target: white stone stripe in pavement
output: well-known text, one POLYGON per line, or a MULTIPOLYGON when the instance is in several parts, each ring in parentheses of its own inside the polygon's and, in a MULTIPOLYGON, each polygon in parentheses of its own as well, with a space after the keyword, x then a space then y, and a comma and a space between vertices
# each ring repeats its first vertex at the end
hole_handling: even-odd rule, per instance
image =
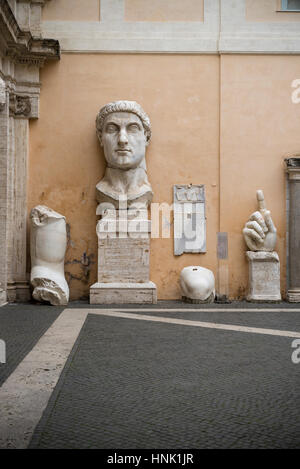
POLYGON ((197 327, 243 332, 262 334, 286 337, 300 338, 300 332, 282 330, 278 330, 235 325, 215 323, 213 322, 207 322, 170 318, 146 315, 136 314, 111 310, 89 309, 87 313, 106 316, 124 318, 158 322, 181 325, 197 327))
POLYGON ((48 402, 53 390, 56 385, 62 370, 81 329, 88 313, 86 309, 77 310, 65 309, 18 366, 15 370, 7 379, 0 388, 0 448, 26 448, 48 402))
POLYGON ((151 311, 160 312, 182 312, 186 313, 191 312, 199 312, 197 313, 206 312, 219 312, 223 313, 225 312, 229 313, 233 312, 238 313, 242 313, 261 312, 259 313, 274 312, 286 313, 295 312, 300 313, 300 308, 262 308, 264 307, 258 308, 221 308, 223 307, 215 308, 206 308, 202 306, 199 308, 121 308, 123 307, 117 308, 115 307, 110 309, 111 311, 142 312, 153 312, 151 311))

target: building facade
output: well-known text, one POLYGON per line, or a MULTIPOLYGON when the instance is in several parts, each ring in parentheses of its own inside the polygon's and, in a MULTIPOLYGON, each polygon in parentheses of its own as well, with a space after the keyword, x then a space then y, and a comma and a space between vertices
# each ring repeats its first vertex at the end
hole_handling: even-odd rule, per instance
POLYGON ((151 238, 150 279, 157 284, 158 299, 180 299, 179 275, 182 268, 189 265, 200 265, 212 270, 216 277, 218 295, 240 300, 247 294, 248 272, 242 229, 251 212, 256 210, 256 189, 262 189, 277 230, 277 247, 281 268, 281 289, 284 298, 288 286, 287 263, 287 182, 285 159, 300 153, 300 2, 276 0, 51 0, 1 0, 0 73, 2 90, 0 107, 0 226, 1 254, 0 283, 2 301, 23 301, 31 297, 28 279, 30 270, 28 214, 38 204, 46 205, 65 216, 68 224, 68 246, 65 262, 65 272, 72 300, 88 297, 90 286, 96 281, 97 253, 95 184, 103 177, 105 165, 103 153, 96 136, 95 119, 100 107, 111 101, 125 99, 139 102, 151 118, 152 139, 147 152, 148 175, 154 192, 153 202, 173 204, 173 185, 192 184, 205 186, 206 221, 206 253, 174 255, 173 222, 162 214, 162 225, 170 226, 170 237, 151 238))

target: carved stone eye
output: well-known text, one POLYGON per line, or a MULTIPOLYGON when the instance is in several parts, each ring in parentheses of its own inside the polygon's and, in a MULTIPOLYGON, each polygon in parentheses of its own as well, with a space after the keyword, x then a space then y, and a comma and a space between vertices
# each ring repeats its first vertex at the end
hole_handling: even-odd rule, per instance
POLYGON ((128 126, 128 130, 132 132, 136 132, 140 130, 140 128, 138 124, 131 124, 128 126))
POLYGON ((111 133, 115 132, 119 129, 118 128, 115 124, 108 124, 106 127, 106 132, 111 133))

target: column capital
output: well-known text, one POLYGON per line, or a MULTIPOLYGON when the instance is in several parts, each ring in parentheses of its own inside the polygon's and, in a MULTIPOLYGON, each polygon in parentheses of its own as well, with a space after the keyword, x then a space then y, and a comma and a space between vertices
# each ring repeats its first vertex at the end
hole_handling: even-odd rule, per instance
POLYGON ((289 179, 290 180, 300 180, 300 154, 285 159, 286 167, 286 172, 288 173, 289 179))

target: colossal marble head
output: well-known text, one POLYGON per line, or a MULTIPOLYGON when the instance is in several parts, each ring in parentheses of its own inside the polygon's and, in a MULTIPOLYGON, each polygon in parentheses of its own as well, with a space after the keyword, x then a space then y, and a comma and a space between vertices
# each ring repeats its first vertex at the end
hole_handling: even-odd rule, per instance
POLYGON ((145 155, 146 149, 151 137, 151 128, 150 119, 138 103, 134 101, 121 100, 109 103, 100 109, 96 119, 96 127, 97 133, 100 143, 104 150, 104 153, 107 164, 104 176, 96 186, 97 194, 97 200, 100 204, 104 202, 108 202, 118 209, 120 198, 127 201, 128 207, 134 204, 138 204, 147 207, 151 202, 153 195, 152 189, 147 177, 147 173, 145 155))
POLYGON ((146 148, 151 138, 151 128, 150 119, 138 103, 134 101, 128 101, 122 100, 109 103, 99 110, 96 120, 96 125, 97 133, 100 143, 103 148, 108 167, 125 171, 143 166, 146 148))

